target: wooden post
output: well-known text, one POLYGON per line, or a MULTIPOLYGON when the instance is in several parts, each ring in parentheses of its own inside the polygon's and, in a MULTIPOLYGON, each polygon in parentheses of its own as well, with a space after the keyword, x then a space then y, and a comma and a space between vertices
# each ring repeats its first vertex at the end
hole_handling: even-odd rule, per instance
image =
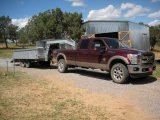
POLYGON ((13 68, 14 70, 14 76, 15 74, 15 60, 13 60, 14 64, 13 68))
POLYGON ((6 61, 7 67, 7 73, 8 71, 8 61, 6 61))

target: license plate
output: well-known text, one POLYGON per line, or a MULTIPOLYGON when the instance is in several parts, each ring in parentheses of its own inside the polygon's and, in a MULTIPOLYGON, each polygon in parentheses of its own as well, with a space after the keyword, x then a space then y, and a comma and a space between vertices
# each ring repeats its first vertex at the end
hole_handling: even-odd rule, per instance
POLYGON ((149 72, 152 72, 153 70, 153 68, 149 68, 149 72))

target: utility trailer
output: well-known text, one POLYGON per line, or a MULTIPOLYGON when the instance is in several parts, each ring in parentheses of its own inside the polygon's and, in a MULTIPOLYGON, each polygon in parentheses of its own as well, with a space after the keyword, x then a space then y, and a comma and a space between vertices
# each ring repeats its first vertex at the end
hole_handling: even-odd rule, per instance
POLYGON ((50 65, 50 61, 52 60, 52 55, 51 55, 53 50, 56 49, 74 49, 75 47, 75 41, 73 40, 59 40, 50 39, 46 40, 41 40, 36 42, 36 48, 27 49, 15 50, 13 52, 12 60, 16 62, 20 62, 20 66, 24 67, 28 67, 28 68, 32 66, 30 65, 37 63, 41 65, 50 65))

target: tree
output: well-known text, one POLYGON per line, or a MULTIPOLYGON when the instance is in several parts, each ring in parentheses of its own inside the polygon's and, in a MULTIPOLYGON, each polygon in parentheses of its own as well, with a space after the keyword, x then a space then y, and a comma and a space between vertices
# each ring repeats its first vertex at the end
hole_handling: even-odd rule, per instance
POLYGON ((21 38, 20 39, 24 38, 25 43, 27 38, 28 39, 32 41, 33 43, 38 40, 47 39, 62 39, 67 38, 76 40, 80 38, 84 31, 82 25, 82 14, 76 13, 62 12, 60 8, 55 8, 57 9, 48 10, 32 17, 29 21, 27 26, 23 28, 23 35, 20 33, 21 38))
POLYGON ((151 26, 149 30, 150 30, 150 39, 151 49, 154 49, 154 45, 155 47, 156 43, 159 43, 160 46, 160 25, 158 26, 151 26))
POLYGON ((63 23, 64 31, 66 31, 68 36, 71 36, 69 37, 73 39, 76 40, 80 39, 84 31, 83 27, 82 26, 82 22, 84 22, 80 19, 82 19, 82 14, 79 14, 75 12, 76 13, 64 13, 64 18, 63 23))
POLYGON ((15 41, 17 46, 17 39, 18 31, 17 33, 18 26, 16 26, 12 24, 8 27, 8 28, 9 39, 12 40, 15 44, 15 41))
POLYGON ((6 46, 6 48, 8 48, 7 39, 15 40, 16 38, 17 32, 16 32, 18 27, 14 25, 11 24, 11 20, 8 15, 7 17, 5 16, 1 16, 0 19, 0 37, 3 41, 4 39, 4 42, 6 46))
POLYGON ((7 41, 8 35, 8 30, 11 23, 11 20, 8 15, 6 18, 5 16, 1 16, 0 19, 0 33, 1 37, 0 35, 1 39, 5 40, 4 41, 6 46, 7 49, 8 47, 7 41))
POLYGON ((19 43, 26 44, 24 43, 28 43, 28 38, 27 31, 25 30, 27 30, 25 26, 24 28, 20 29, 18 33, 19 43))

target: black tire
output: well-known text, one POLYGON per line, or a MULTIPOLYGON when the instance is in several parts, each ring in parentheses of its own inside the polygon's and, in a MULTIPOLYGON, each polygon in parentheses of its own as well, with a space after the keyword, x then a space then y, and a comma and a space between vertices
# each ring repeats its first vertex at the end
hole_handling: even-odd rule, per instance
POLYGON ((27 61, 29 62, 25 62, 25 66, 26 68, 30 68, 31 66, 31 62, 27 61))
POLYGON ((111 69, 111 77, 113 81, 113 82, 120 83, 121 84, 126 83, 129 78, 129 73, 127 68, 124 64, 120 63, 116 63, 118 64, 113 65, 111 69))
POLYGON ((44 64, 48 67, 52 66, 50 65, 50 61, 48 61, 44 64))
POLYGON ((65 60, 64 59, 60 59, 58 62, 58 70, 60 73, 64 73, 67 72, 68 68, 68 67, 65 60))

